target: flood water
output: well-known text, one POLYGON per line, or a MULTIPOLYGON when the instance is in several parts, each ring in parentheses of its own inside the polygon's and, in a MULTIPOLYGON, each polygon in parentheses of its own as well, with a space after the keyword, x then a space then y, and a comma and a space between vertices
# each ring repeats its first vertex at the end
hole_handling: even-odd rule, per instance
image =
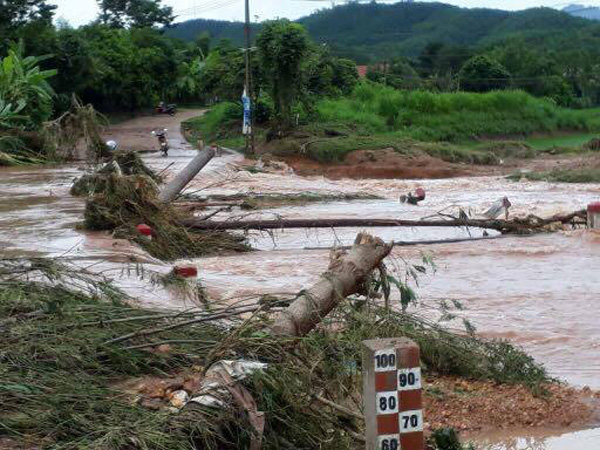
MULTIPOLYGON (((600 235, 586 230, 525 237, 510 237, 493 240, 395 248, 388 264, 401 272, 405 261, 419 261, 423 253, 433 255, 438 272, 422 277, 418 291, 426 313, 437 300, 452 299, 461 301, 465 307, 464 314, 483 335, 506 338, 521 345, 556 376, 574 385, 600 389, 600 235)), ((308 192, 326 194, 355 193, 378 195, 382 199, 317 203, 273 208, 251 213, 251 217, 316 218, 349 218, 353 217, 419 219, 454 204, 480 213, 500 197, 508 196, 514 205, 512 213, 519 215, 531 213, 542 216, 584 208, 589 202, 600 199, 600 185, 569 185, 538 183, 513 183, 497 177, 415 181, 407 180, 327 180, 319 177, 305 178, 286 173, 273 174, 251 173, 237 168, 243 159, 235 154, 213 160, 187 190, 198 195, 252 193, 278 194, 308 192), (425 187, 429 197, 422 207, 399 205, 397 197, 418 185, 425 187)), ((150 285, 148 278, 126 268, 131 267, 131 256, 135 255, 148 271, 168 272, 172 265, 157 261, 125 242, 114 241, 102 233, 84 233, 75 228, 82 219, 83 201, 69 196, 68 191, 74 178, 82 174, 82 168, 72 165, 59 167, 0 169, 0 257, 67 255, 78 263, 108 275, 143 304, 165 308, 190 307, 188 301, 150 285)), ((260 251, 247 254, 197 259, 201 281, 213 297, 231 299, 248 294, 295 292, 311 284, 328 265, 329 246, 351 244, 359 229, 276 231, 272 233, 249 233, 250 242, 260 251)), ((503 443, 504 436, 486 436, 488 449, 574 450, 600 448, 600 431, 593 430, 561 437, 512 438, 503 443)), ((390 241, 413 241, 481 236, 483 231, 447 228, 375 228, 368 231, 390 241)), ((166 159, 151 153, 143 157, 154 169, 177 171, 196 154, 181 141, 166 159)), ((227 219, 229 215, 221 214, 214 219, 227 219)))

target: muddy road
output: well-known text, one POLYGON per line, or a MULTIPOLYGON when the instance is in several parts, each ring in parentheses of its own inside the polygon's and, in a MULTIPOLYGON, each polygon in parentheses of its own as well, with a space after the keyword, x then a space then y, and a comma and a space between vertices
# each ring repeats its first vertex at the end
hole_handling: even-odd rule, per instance
MULTIPOLYGON (((421 279, 418 291, 424 313, 435 315, 434 302, 445 299, 460 300, 466 308, 463 313, 483 335, 506 338, 523 346, 554 375, 574 385, 600 389, 600 276, 600 234, 580 231, 520 238, 512 237, 489 241, 395 248, 389 265, 401 272, 405 261, 418 261, 424 252, 434 257, 438 271, 421 279)), ((480 212, 502 196, 508 196, 514 205, 513 214, 533 213, 541 216, 580 209, 600 197, 600 185, 511 182, 499 176, 469 177, 423 181, 391 179, 356 180, 298 176, 284 170, 271 173, 252 173, 243 167, 253 163, 234 153, 213 160, 186 190, 197 195, 318 193, 322 194, 372 194, 381 199, 297 204, 249 212, 220 213, 216 220, 243 214, 251 217, 320 218, 368 217, 418 219, 454 204, 480 212), (430 194, 422 207, 398 204, 397 197, 420 185, 430 194)), ((82 219, 83 201, 67 194, 72 181, 86 169, 81 163, 57 167, 0 169, 0 256, 66 256, 111 277, 144 305, 174 308, 190 308, 190 301, 151 284, 148 272, 166 273, 173 267, 147 255, 127 242, 115 240, 105 234, 78 231, 77 225, 82 219)), ((295 230, 248 234, 250 241, 259 251, 242 255, 203 258, 193 261, 199 268, 201 281, 212 297, 227 300, 248 294, 298 291, 316 279, 328 263, 330 245, 349 244, 360 229, 324 230, 295 230)), ((186 111, 175 117, 141 117, 110 128, 105 137, 117 140, 121 148, 149 151, 157 147, 151 129, 168 127, 172 150, 165 159, 156 152, 143 154, 150 167, 172 174, 184 166, 197 152, 180 135, 178 122, 201 112, 186 111)), ((367 230, 388 240, 412 241, 476 236, 482 232, 458 229, 385 229, 367 230)), ((522 446, 517 436, 506 446, 490 435, 489 448, 572 450, 582 448, 558 441, 547 433, 532 447, 522 446)), ((587 431, 588 449, 600 448, 598 432, 587 431)))

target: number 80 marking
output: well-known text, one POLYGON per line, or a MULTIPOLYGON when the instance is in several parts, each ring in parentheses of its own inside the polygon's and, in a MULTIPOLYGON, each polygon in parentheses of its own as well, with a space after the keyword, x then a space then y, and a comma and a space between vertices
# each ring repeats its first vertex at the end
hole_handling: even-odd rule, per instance
POLYGON ((377 414, 392 414, 398 412, 398 397, 396 391, 389 392, 385 392, 377 393, 376 397, 377 407, 377 414))

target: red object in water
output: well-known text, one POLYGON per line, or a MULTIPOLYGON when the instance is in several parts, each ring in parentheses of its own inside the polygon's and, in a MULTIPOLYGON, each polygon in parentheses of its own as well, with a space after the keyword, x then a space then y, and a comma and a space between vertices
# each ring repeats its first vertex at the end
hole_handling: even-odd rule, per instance
POLYGON ((152 230, 148 225, 144 224, 141 224, 136 227, 138 232, 142 235, 145 236, 152 236, 152 230))
POLYGON ((426 193, 424 189, 422 188, 417 188, 415 192, 417 198, 419 198, 423 199, 426 197, 426 193))
POLYGON ((600 213, 600 202, 589 203, 587 210, 590 213, 600 213))
POLYGON ((196 266, 175 266, 173 270, 175 274, 175 275, 186 278, 197 277, 198 273, 198 270, 196 266))

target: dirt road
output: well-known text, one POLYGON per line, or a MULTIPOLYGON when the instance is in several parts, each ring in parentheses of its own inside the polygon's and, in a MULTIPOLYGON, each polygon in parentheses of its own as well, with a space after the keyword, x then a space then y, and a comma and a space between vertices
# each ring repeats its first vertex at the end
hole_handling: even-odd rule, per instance
POLYGON ((123 149, 141 151, 147 151, 158 150, 157 139, 152 134, 152 130, 167 128, 171 147, 175 150, 191 150, 192 148, 183 137, 180 131, 180 127, 182 122, 191 118, 196 117, 202 114, 203 110, 193 110, 183 110, 174 116, 163 115, 141 116, 109 127, 104 134, 106 140, 114 140, 119 143, 119 148, 123 149))

